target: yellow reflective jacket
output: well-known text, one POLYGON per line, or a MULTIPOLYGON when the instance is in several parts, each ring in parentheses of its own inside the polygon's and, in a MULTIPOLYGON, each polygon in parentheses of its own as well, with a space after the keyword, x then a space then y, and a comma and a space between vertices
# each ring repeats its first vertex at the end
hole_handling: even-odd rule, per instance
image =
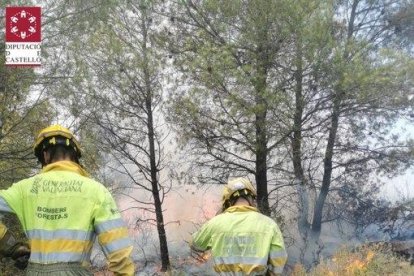
POLYGON ((192 249, 199 251, 205 251, 211 249, 212 256, 214 263, 214 270, 220 275, 265 275, 267 271, 272 275, 281 274, 287 259, 287 255, 285 249, 282 235, 275 221, 259 212, 255 207, 247 206, 234 206, 229 208, 223 213, 213 218, 203 225, 200 230, 193 234, 191 245, 192 249))
POLYGON ((87 173, 76 163, 69 161, 59 161, 44 167, 41 173, 32 177, 13 184, 9 189, 0 191, 0 211, 12 212, 17 215, 29 240, 31 251, 29 262, 43 264, 49 264, 69 262, 89 263, 92 246, 96 236, 108 261, 108 268, 117 275, 134 275, 134 265, 130 257, 132 250, 132 242, 128 236, 128 231, 121 217, 115 202, 108 190, 101 184, 87 177, 87 173))

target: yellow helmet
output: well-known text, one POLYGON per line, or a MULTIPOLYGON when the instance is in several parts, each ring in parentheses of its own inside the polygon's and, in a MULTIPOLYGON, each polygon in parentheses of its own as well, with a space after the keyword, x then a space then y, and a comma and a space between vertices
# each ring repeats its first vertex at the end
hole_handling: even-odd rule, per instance
POLYGON ((68 146, 72 146, 76 153, 78 158, 81 158, 81 153, 80 146, 73 134, 70 130, 60 125, 52 125, 45 128, 40 131, 35 141, 34 146, 34 154, 39 160, 43 159, 42 155, 42 151, 51 145, 62 144, 68 146))
POLYGON ((240 177, 230 180, 224 188, 223 192, 223 196, 222 198, 223 204, 227 201, 232 197, 238 197, 243 195, 247 195, 246 192, 254 197, 258 196, 257 195, 256 191, 252 184, 249 180, 245 178, 240 177))

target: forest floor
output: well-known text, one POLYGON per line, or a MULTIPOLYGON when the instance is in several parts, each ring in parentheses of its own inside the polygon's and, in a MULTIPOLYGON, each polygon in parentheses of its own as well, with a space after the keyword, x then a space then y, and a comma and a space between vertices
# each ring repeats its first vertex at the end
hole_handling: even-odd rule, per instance
MULTIPOLYGON (((287 270, 283 275, 290 276, 375 276, 379 275, 396 276, 405 276, 414 275, 414 265, 411 265, 409 261, 401 257, 377 248, 363 248, 356 251, 355 250, 341 249, 330 258, 321 261, 319 265, 307 271, 304 268, 301 264, 290 265, 287 270)), ((136 275, 141 276, 213 276, 218 275, 213 272, 211 259, 199 259, 198 257, 190 256, 187 258, 171 259, 171 272, 160 272, 160 265, 154 262, 141 263, 137 263, 137 271, 136 275)), ((113 274, 106 271, 100 271, 93 274, 96 276, 108 276, 113 274)))

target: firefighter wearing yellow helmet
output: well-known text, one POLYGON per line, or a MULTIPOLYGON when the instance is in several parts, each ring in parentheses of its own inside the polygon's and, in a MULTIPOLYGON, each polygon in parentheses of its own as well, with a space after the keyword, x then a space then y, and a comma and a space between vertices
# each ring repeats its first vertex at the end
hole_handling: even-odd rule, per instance
POLYGON ((255 205, 256 192, 253 186, 249 180, 245 178, 236 178, 229 181, 224 188, 222 200, 222 212, 204 224, 197 232, 192 235, 192 240, 190 244, 192 250, 200 252, 211 250, 211 254, 214 262, 214 270, 220 275, 277 275, 281 274, 287 259, 283 238, 278 226, 275 221, 259 212, 255 205))
POLYGON ((16 242, 4 226, 0 225, 0 254, 11 257, 16 259, 22 269, 26 266, 22 262, 30 254, 25 275, 93 275, 89 268, 91 251, 96 235, 108 262, 108 269, 116 275, 134 275, 134 265, 131 259, 132 243, 128 236, 128 232, 113 198, 107 189, 101 184, 91 179, 79 163, 81 155, 81 148, 73 133, 66 128, 59 125, 53 125, 40 131, 35 141, 34 152, 42 166, 42 172, 32 177, 13 184, 9 189, 0 191, 0 211, 15 213, 20 221, 24 231, 29 241, 30 251, 28 247, 16 242))

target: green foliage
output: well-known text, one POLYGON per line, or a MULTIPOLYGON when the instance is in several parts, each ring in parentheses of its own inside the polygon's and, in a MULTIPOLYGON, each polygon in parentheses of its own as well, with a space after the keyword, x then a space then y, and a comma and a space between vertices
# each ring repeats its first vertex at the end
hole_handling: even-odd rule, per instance
MULTIPOLYGON (((394 133, 394 123, 401 119, 408 120, 413 108, 412 92, 413 72, 413 59, 408 50, 387 48, 397 42, 387 22, 387 14, 402 9, 405 5, 389 7, 390 1, 255 1, 207 1, 182 4, 173 9, 174 19, 169 30, 176 35, 169 42, 180 83, 170 101, 170 122, 176 126, 181 144, 194 156, 197 175, 203 181, 224 183, 229 175, 252 174, 258 182, 260 170, 264 167, 268 176, 265 185, 274 187, 277 194, 284 187, 295 189, 298 178, 308 192, 299 212, 304 211, 309 226, 314 218, 330 219, 347 207, 350 191, 360 190, 358 201, 374 195, 379 182, 375 177, 380 171, 390 176, 400 173, 413 163, 412 144, 394 133), (316 201, 320 203, 314 214, 309 211, 316 201), (293 153, 298 153, 299 157, 290 164, 293 153), (327 195, 321 192, 321 182, 327 195), (266 161, 258 166, 258 160, 266 161)), ((313 225, 316 230, 321 225, 313 225)))
MULTIPOLYGON (((179 132, 185 137, 193 137, 193 143, 200 142, 200 147, 207 139, 212 147, 216 142, 234 140, 234 144, 229 146, 236 151, 247 153, 247 156, 255 154, 255 115, 266 113, 268 108, 277 109, 285 97, 277 90, 278 80, 272 79, 267 80, 268 87, 262 86, 262 80, 266 78, 265 70, 272 71, 273 58, 278 54, 278 45, 284 42, 288 36, 288 28, 283 23, 283 9, 289 9, 289 4, 284 1, 207 1, 195 6, 188 5, 196 26, 182 25, 178 22, 175 30, 185 39, 171 42, 180 54, 174 56, 175 65, 183 72, 182 78, 192 84, 185 95, 179 94, 171 100, 172 121, 177 122, 180 127, 179 132), (266 99, 263 103, 258 103, 258 98, 266 99)), ((269 125, 268 133, 276 134, 272 129, 278 125, 269 125)))
MULTIPOLYGON (((85 149, 84 164, 92 172, 102 166, 100 154, 110 149, 116 160, 131 162, 139 168, 133 172, 131 181, 140 185, 148 180, 149 115, 160 114, 155 120, 161 127, 155 127, 156 152, 159 157, 156 164, 162 166, 164 133, 169 131, 164 123, 164 101, 167 94, 169 111, 165 119, 177 130, 180 145, 194 161, 190 168, 200 180, 224 183, 229 175, 249 175, 256 178, 260 170, 266 170, 263 186, 272 188, 275 196, 296 191, 292 160, 293 151, 299 152, 304 182, 311 195, 308 202, 313 206, 326 170, 325 161, 334 165, 328 184, 327 208, 322 215, 328 221, 347 207, 375 193, 378 182, 374 177, 382 173, 393 176, 400 173, 413 163, 413 144, 392 132, 400 118, 412 121, 414 65, 411 46, 412 0, 391 5, 389 0, 334 1, 310 0, 146 1, 137 1, 50 1, 44 6, 49 15, 45 26, 45 56, 57 63, 45 65, 45 73, 52 77, 46 86, 49 94, 64 102, 79 129, 78 134, 85 149), (300 148, 293 148, 292 142, 296 137, 300 148), (348 200, 350 195, 356 195, 353 201, 348 200), (333 157, 324 159, 331 152, 333 157), (332 148, 325 147, 332 142, 332 148)), ((13 173, 1 175, 9 178, 4 184, 32 173, 27 158, 30 154, 31 135, 49 120, 42 111, 50 107, 47 102, 38 102, 32 110, 26 92, 35 78, 31 70, 2 68, 8 91, 22 91, 1 95, 0 115, 8 138, 0 141, 0 153, 12 148, 14 159, 12 169, 7 167, 10 162, 0 158, 0 167, 13 173)), ((296 211, 296 201, 290 197, 277 203, 296 211)))
MULTIPOLYGON (((5 189, 14 183, 33 174, 38 169, 37 162, 34 156, 32 147, 36 133, 50 122, 52 115, 47 113, 49 106, 48 102, 39 97, 34 96, 33 91, 31 87, 36 80, 36 76, 33 70, 28 68, 20 68, 6 67, 4 64, 4 41, 0 47, 1 48, 0 55, 0 188, 5 189)), ((2 221, 15 236, 18 240, 26 240, 25 236, 21 229, 20 223, 15 215, 6 214, 1 216, 2 221)), ((0 269, 0 275, 23 275, 23 273, 14 268, 13 263, 10 259, 4 259, 0 269)))
POLYGON ((35 134, 50 121, 51 117, 46 111, 48 108, 48 103, 39 97, 31 97, 30 88, 36 77, 32 69, 18 68, 12 68, 4 66, 4 55, 0 56, 0 84, 1 82, 0 92, 0 184, 3 188, 18 180, 26 177, 32 173, 31 170, 37 165, 32 151, 32 149, 35 134))
MULTIPOLYGON (((159 25, 163 23, 158 10, 161 1, 144 1, 115 1, 107 5, 91 6, 87 13, 80 3, 69 3, 69 10, 79 10, 78 14, 71 14, 67 20, 77 25, 73 28, 72 39, 65 41, 67 47, 62 47, 67 55, 61 70, 69 76, 47 88, 58 99, 66 98, 66 105, 70 107, 71 115, 75 116, 80 129, 79 134, 84 147, 88 147, 89 154, 86 164, 90 169, 98 168, 100 164, 98 157, 100 152, 106 158, 111 157, 108 166, 115 169, 111 171, 111 182, 116 182, 114 171, 122 176, 122 184, 114 188, 119 188, 120 193, 137 188, 153 194, 153 198, 146 203, 145 211, 154 213, 159 226, 162 269, 168 269, 168 254, 161 206, 164 190, 159 188, 164 185, 159 177, 164 164, 164 128, 158 127, 164 123, 161 115, 163 100, 163 86, 162 71, 165 60, 163 51, 158 47, 161 40, 159 34, 159 25)), ((141 203, 140 199, 135 199, 137 206, 141 203)), ((63 28, 64 21, 58 23, 63 28)), ((131 192, 128 197, 134 198, 131 192)), ((87 8, 91 5, 86 3, 87 8)))

